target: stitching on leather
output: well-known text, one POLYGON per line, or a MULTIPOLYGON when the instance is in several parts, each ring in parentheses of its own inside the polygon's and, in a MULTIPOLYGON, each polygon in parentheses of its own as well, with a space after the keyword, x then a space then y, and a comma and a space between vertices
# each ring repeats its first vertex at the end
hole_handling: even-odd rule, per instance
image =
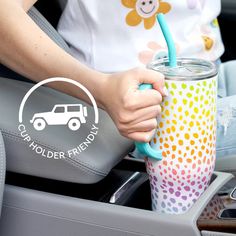
MULTIPOLYGON (((73 159, 71 159, 68 157, 65 158, 67 159, 60 159, 63 161, 67 162, 72 165, 82 170, 87 173, 92 174, 90 173, 102 176, 106 176, 106 174, 100 173, 99 173, 96 171, 88 168, 88 167, 81 165, 81 163, 77 162, 73 159)), ((3 136, 4 136, 17 142, 19 142, 25 145, 26 143, 20 138, 3 132, 3 136)), ((59 150, 46 147, 43 144, 42 146, 46 148, 47 148, 52 151, 61 151, 59 150)))
MULTIPOLYGON (((79 164, 81 163, 73 162, 73 160, 63 159, 61 160, 64 161, 68 163, 69 164, 70 164, 76 168, 80 169, 83 172, 90 175, 100 176, 104 177, 107 175, 103 175, 87 168, 81 165, 79 164)), ((19 142, 19 141, 25 145, 25 142, 24 142, 17 137, 12 136, 8 134, 3 133, 3 136, 6 138, 8 138, 13 140, 17 142, 19 142)), ((50 149, 48 150, 55 151, 57 150, 50 149)))
MULTIPOLYGON (((72 165, 78 168, 87 173, 92 174, 90 173, 95 174, 101 176, 105 176, 109 173, 100 172, 89 168, 89 167, 82 165, 83 164, 78 162, 74 159, 72 159, 66 156, 66 159, 60 159, 63 161, 67 162, 72 165)), ((4 130, 3 132, 3 136, 7 137, 17 142, 19 142, 23 144, 25 144, 25 142, 19 137, 12 134, 6 133, 4 130)), ((39 142, 38 144, 42 145, 42 146, 51 150, 52 151, 56 151, 60 152, 61 150, 55 148, 51 148, 42 144, 39 142)), ((37 142, 38 141, 34 142, 37 143, 37 142)))
MULTIPOLYGON (((101 175, 105 175, 109 172, 104 172, 92 165, 88 163, 86 163, 82 161, 77 157, 75 160, 75 158, 71 158, 68 156, 65 157, 67 158, 63 160, 68 160, 73 161, 82 165, 86 168, 90 169, 96 173, 103 174, 101 175)), ((20 140, 23 143, 25 143, 18 134, 12 131, 6 130, 8 129, 2 128, 0 126, 0 130, 2 130, 3 134, 6 134, 14 136, 17 140, 16 141, 20 140)), ((63 151, 57 148, 58 147, 53 146, 43 143, 37 139, 34 138, 34 141, 38 144, 42 145, 43 147, 51 149, 51 150, 60 152, 63 151)))

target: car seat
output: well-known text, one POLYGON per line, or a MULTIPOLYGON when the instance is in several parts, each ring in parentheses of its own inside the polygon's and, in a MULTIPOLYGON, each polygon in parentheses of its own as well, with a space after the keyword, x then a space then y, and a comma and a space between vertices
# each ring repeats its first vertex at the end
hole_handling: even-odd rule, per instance
MULTIPOLYGON (((85 183, 93 183, 97 182, 106 176, 109 172, 129 151, 133 147, 132 142, 120 135, 109 116, 104 111, 99 110, 100 117, 99 128, 99 132, 92 146, 84 152, 71 158, 59 161, 46 160, 45 158, 41 158, 34 152, 27 147, 27 144, 20 137, 19 131, 17 129, 18 117, 18 113, 20 102, 27 91, 32 87, 32 83, 19 81, 23 78, 19 75, 2 66, 0 69, 0 76, 5 78, 0 78, 0 112, 2 115, 0 121, 0 125, 5 143, 6 154, 7 158, 7 170, 14 172, 36 176, 72 182, 85 183)), ((62 135, 56 132, 49 134, 46 130, 44 135, 38 135, 32 130, 35 142, 44 146, 51 150, 65 150, 70 147, 75 147, 80 137, 87 134, 89 124, 85 124, 79 133, 68 136, 66 130, 62 135)), ((39 89, 36 94, 32 99, 30 103, 29 113, 41 110, 42 111, 50 109, 59 101, 66 104, 81 103, 88 106, 88 105, 79 100, 51 89, 43 87, 39 89)), ((38 11, 35 7, 32 7, 27 14, 38 24, 40 28, 44 31, 61 47, 68 52, 70 51, 68 46, 52 26, 38 11)), ((88 113, 92 112, 92 107, 88 107, 88 113)))

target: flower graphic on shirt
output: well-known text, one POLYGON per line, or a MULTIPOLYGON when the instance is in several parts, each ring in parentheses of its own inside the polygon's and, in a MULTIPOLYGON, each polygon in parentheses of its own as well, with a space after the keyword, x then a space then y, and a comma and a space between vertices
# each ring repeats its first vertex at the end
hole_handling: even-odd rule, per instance
POLYGON ((205 3, 205 0, 187 0, 187 5, 189 9, 196 9, 199 2, 201 5, 201 7, 203 7, 205 3))
POLYGON ((214 40, 208 36, 204 35, 202 37, 205 48, 206 52, 207 51, 211 50, 214 44, 214 40))
MULTIPOLYGON (((168 56, 168 51, 167 46, 164 46, 164 47, 154 41, 150 41, 149 43, 148 41, 147 48, 149 49, 141 51, 138 56, 140 62, 144 64, 145 65, 149 63, 154 60, 162 59, 163 58, 167 58, 168 56)), ((175 45, 177 54, 179 53, 179 47, 176 43, 175 45)))
POLYGON ((133 9, 127 14, 126 19, 126 23, 130 26, 135 26, 139 25, 143 20, 145 29, 151 29, 154 25, 156 21, 156 15, 159 13, 164 13, 164 14, 170 11, 171 7, 171 5, 170 4, 166 2, 162 2, 162 0, 121 0, 123 5, 128 8, 133 9))

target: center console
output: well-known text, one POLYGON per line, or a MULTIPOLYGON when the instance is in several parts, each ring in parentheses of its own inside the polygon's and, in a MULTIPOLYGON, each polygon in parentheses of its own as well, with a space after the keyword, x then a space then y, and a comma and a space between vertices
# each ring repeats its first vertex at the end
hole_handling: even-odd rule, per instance
POLYGON ((199 217, 197 221, 198 228, 202 231, 214 231, 226 233, 236 233, 236 182, 236 178, 232 178, 220 189, 217 192, 212 198, 199 217))
POLYGON ((236 202, 230 195, 236 184, 236 180, 231 174, 218 172, 214 173, 210 186, 187 213, 180 215, 157 214, 151 210, 151 203, 149 181, 145 170, 145 166, 143 162, 127 158, 116 166, 106 178, 95 184, 78 184, 58 181, 11 173, 7 173, 7 182, 3 208, 2 219, 0 222, 0 235, 8 236, 13 235, 19 235, 30 236, 30 233, 35 232, 34 236, 43 235, 91 235, 102 236, 106 235, 113 236, 136 236, 145 235, 170 236, 223 235, 227 235, 227 233, 236 233, 236 223, 235 216, 236 202), (231 209, 231 211, 221 212, 225 209, 231 209), (27 227, 22 227, 22 225, 27 225, 27 227))

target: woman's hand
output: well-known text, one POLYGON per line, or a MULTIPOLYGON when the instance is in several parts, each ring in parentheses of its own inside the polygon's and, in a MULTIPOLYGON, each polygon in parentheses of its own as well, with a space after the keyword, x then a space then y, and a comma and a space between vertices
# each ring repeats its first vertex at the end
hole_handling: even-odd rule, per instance
POLYGON ((125 72, 109 75, 105 83, 101 100, 102 105, 114 121, 120 133, 124 136, 133 140, 143 142, 148 142, 154 134, 157 124, 156 117, 160 115, 161 109, 160 104, 162 101, 162 96, 167 96, 167 91, 164 84, 164 76, 161 74, 152 70, 137 68, 125 72), (139 84, 146 83, 152 84, 153 89, 149 90, 139 90, 139 84))
MULTIPOLYGON (((107 111, 115 123, 120 133, 124 136, 137 141, 142 141, 146 142, 150 140, 157 125, 156 118, 160 113, 161 110, 160 105, 164 91, 164 76, 151 70, 143 69, 135 69, 125 72, 111 75, 107 75, 91 69, 84 65, 67 53, 51 40, 34 22, 26 13, 35 0, 13 1, 8 1, 0 0, 0 62, 17 72, 37 82, 52 77, 65 77, 73 79, 84 85, 94 96, 99 106, 107 111), (154 89, 146 91, 139 91, 138 86, 143 83, 148 83, 152 84, 154 89)), ((67 83, 52 83, 50 86, 60 91, 81 99, 85 101, 90 102, 88 97, 74 86, 67 83)))

